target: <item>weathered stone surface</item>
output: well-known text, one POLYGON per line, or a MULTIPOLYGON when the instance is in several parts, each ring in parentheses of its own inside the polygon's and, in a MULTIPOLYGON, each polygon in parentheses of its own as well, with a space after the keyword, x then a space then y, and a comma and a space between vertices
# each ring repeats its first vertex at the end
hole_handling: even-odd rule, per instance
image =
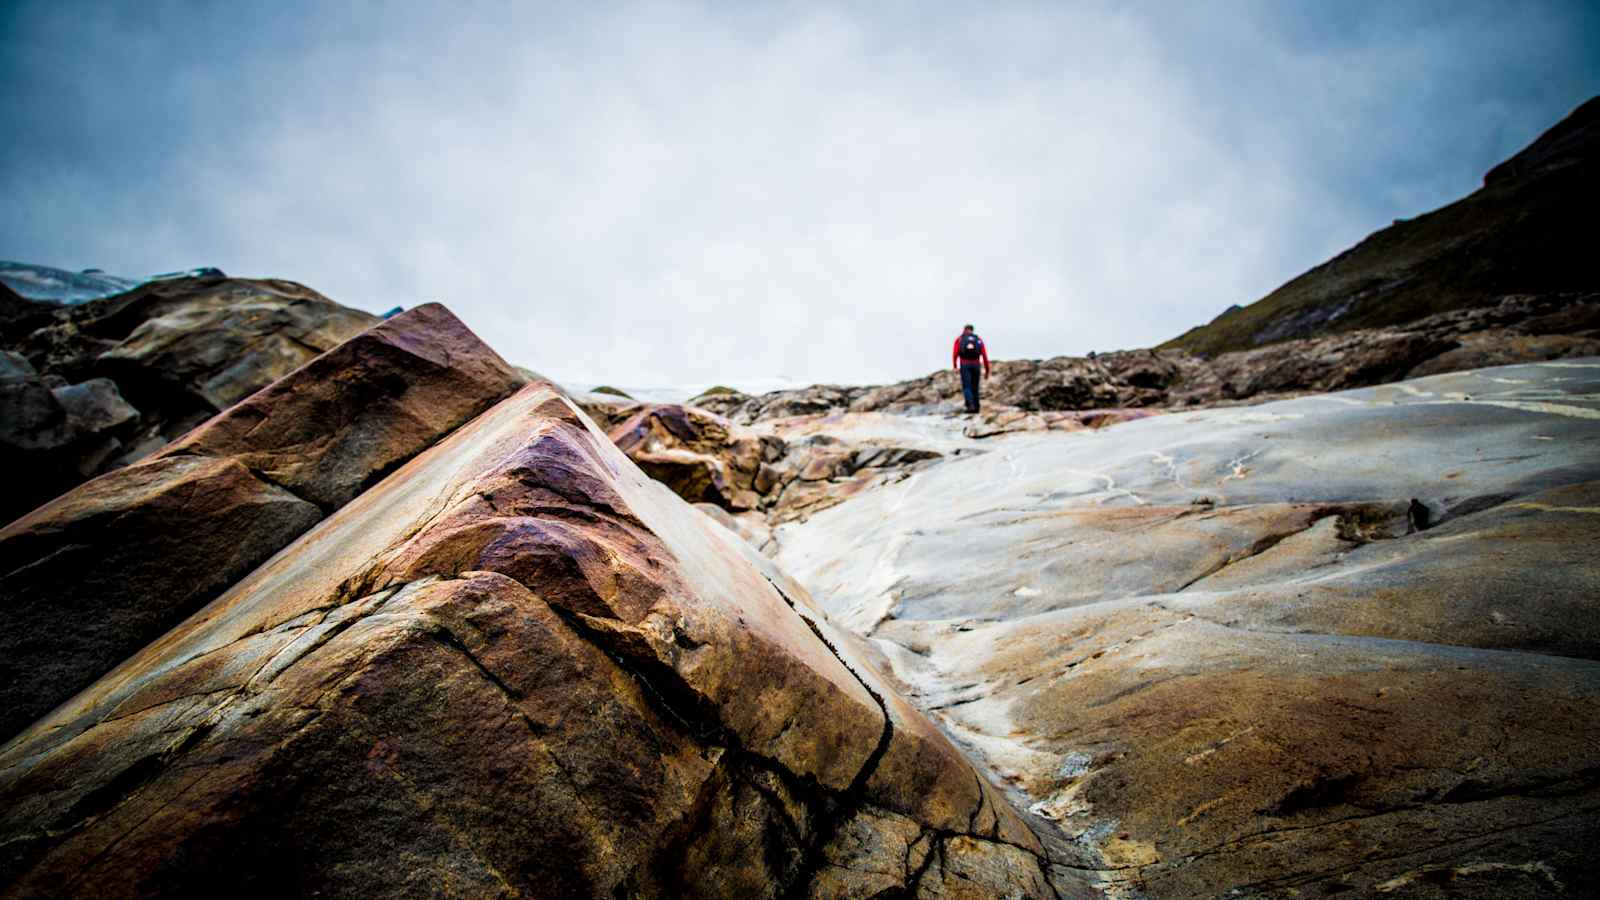
POLYGON ((426 304, 409 310, 353 338, 203 424, 164 449, 159 456, 200 455, 237 458, 259 476, 327 509, 340 506, 405 460, 521 386, 523 378, 439 304, 426 304))
POLYGON ((690 502, 708 502, 732 511, 752 510, 762 501, 755 484, 761 465, 778 460, 785 449, 780 441, 740 430, 719 416, 681 405, 654 405, 643 408, 610 430, 611 440, 641 468, 690 502))
POLYGON ((256 479, 235 460, 180 458, 141 465, 105 475, 0 530, 0 612, 5 622, 0 641, 0 739, 10 737, 156 637, 315 523, 320 516, 313 506, 256 479))
POLYGON ((23 450, 0 448, 7 471, 28 473, 25 488, 7 493, 0 503, 0 521, 8 521, 92 476, 140 460, 215 413, 379 321, 375 316, 342 307, 313 291, 288 282, 233 279, 220 277, 173 278, 151 283, 115 297, 71 306, 31 301, 14 295, 0 296, 0 346, 27 360, 44 388, 66 391, 65 400, 79 404, 80 416, 67 423, 59 413, 30 418, 5 417, 23 450))
POLYGON ((0 891, 6 896, 268 890, 346 895, 382 893, 686 896, 866 895, 883 888, 920 894, 1050 896, 1039 845, 1020 818, 927 720, 887 691, 862 646, 816 613, 808 595, 751 548, 645 476, 552 388, 534 384, 473 421, 353 500, 213 602, 0 750, 0 891), (897 822, 907 840, 874 839, 880 820, 897 822), (927 848, 907 867, 907 845, 927 848))
POLYGON ((122 438, 128 437, 139 421, 139 413, 123 399, 108 379, 93 379, 78 385, 62 384, 57 376, 40 376, 24 356, 0 350, 0 465, 15 475, 0 501, 0 521, 8 521, 92 474, 123 447, 122 438))
POLYGON ((615 402, 590 396, 581 399, 582 408, 598 421, 613 422, 608 435, 639 467, 691 503, 715 505, 735 517, 755 512, 764 516, 767 526, 743 529, 761 547, 772 523, 797 519, 840 502, 886 480, 905 477, 926 462, 941 459, 952 438, 942 435, 936 450, 927 439, 927 429, 913 422, 888 428, 876 427, 884 417, 843 415, 800 417, 763 422, 758 430, 736 425, 721 417, 693 407, 615 402))
POLYGON ((120 395, 116 383, 106 378, 94 378, 79 384, 56 387, 50 391, 75 427, 85 434, 102 434, 137 423, 140 413, 120 395))
POLYGON ((408 311, 331 351, 213 419, 158 456, 79 486, 0 531, 0 569, 8 628, 6 665, 20 673, 15 688, 29 699, 9 707, 2 736, 9 736, 189 614, 368 485, 518 387, 522 379, 443 308, 432 304, 408 311))
POLYGON ((1600 541, 1600 359, 1588 358, 1449 375, 1253 407, 1175 413, 1077 433, 1034 432, 986 438, 986 453, 956 458, 774 532, 775 562, 805 584, 839 626, 868 636, 906 697, 927 712, 1027 808, 1057 870, 1085 872, 1112 896, 1224 896, 1235 890, 1279 895, 1553 896, 1592 894, 1600 880, 1590 849, 1600 829, 1600 631, 1595 628, 1600 565, 1590 548, 1600 541))

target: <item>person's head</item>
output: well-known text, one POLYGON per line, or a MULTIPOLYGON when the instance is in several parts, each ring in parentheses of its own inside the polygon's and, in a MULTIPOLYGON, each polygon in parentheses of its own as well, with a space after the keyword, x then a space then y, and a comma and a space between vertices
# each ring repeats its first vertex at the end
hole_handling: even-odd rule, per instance
POLYGON ((969 323, 964 326, 963 333, 965 334, 974 332, 974 326, 969 323))

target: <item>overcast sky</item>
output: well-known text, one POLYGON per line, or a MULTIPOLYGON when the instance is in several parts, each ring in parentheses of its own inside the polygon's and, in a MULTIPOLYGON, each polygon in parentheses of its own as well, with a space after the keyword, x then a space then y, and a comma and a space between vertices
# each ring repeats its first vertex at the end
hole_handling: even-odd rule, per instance
POLYGON ((0 258, 135 276, 205 265, 302 282, 343 303, 375 311, 440 299, 510 360, 572 382, 686 386, 781 375, 807 381, 878 382, 920 375, 944 364, 961 323, 974 321, 998 358, 1039 357, 1151 345, 1265 293, 1379 228, 1470 193, 1491 165, 1516 151, 1600 88, 1600 4, 1579 2, 943 3, 758 4, 84 3, 0 3, 0 258))

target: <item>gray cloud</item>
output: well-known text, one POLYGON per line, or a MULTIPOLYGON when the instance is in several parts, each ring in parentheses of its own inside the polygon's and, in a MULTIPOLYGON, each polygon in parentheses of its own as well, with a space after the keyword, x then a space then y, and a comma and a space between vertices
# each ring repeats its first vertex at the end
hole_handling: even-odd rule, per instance
POLYGON ((879 381, 921 374, 942 364, 959 323, 974 320, 1001 357, 1037 357, 1152 344, 1265 292, 1397 217, 1418 214, 1474 189, 1486 169, 1533 138, 1600 86, 1600 16, 1581 4, 1153 4, 1136 13, 1121 4, 872 5, 636 4, 529 13, 522 5, 279 4, 241 11, 178 2, 99 6, 12 4, 0 16, 0 115, 9 127, 0 179, 10 203, 0 221, 0 257, 135 275, 201 265, 302 281, 343 302, 375 310, 442 299, 509 358, 561 379, 685 385, 778 374, 809 380, 879 381))

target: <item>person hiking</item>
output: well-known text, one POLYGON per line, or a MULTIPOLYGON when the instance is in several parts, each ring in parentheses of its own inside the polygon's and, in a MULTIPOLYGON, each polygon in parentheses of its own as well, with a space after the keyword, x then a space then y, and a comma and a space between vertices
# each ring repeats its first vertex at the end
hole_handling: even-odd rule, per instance
POLYGON ((991 368, 985 344, 975 332, 973 324, 967 324, 955 341, 952 351, 952 364, 959 371, 967 413, 975 414, 979 412, 980 400, 980 379, 979 372, 980 362, 985 378, 990 376, 991 368))

